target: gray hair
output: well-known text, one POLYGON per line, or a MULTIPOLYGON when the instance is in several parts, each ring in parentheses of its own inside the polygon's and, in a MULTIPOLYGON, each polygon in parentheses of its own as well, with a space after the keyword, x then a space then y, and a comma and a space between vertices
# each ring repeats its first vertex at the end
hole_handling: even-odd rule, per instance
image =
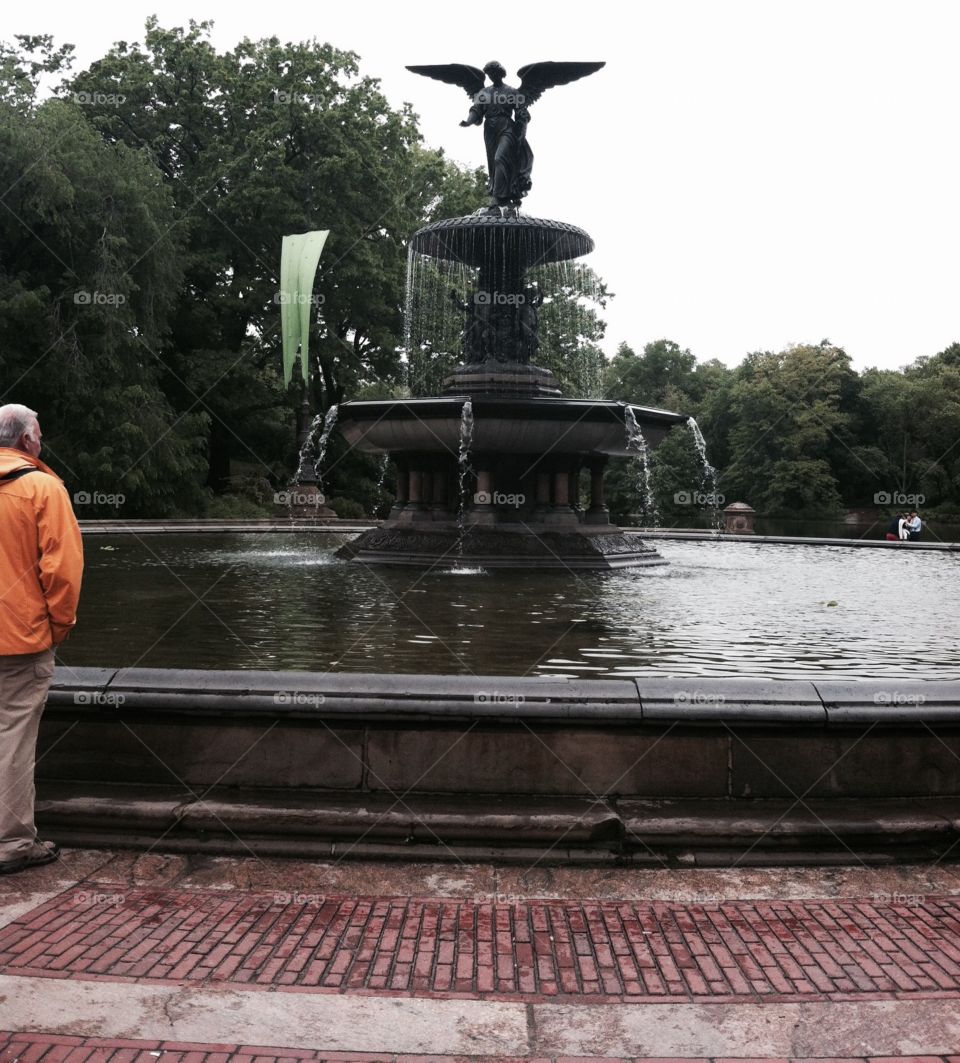
POLYGON ((17 404, 8 404, 0 407, 0 447, 14 447, 25 433, 35 440, 37 434, 38 416, 36 412, 23 405, 17 404))

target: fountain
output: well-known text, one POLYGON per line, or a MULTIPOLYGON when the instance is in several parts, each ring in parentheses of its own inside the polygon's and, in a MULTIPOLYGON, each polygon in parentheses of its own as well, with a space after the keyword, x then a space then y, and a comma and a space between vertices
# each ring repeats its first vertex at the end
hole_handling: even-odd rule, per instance
POLYGON ((416 296, 412 280, 418 261, 458 268, 469 287, 467 300, 452 291, 451 300, 462 315, 460 365, 443 380, 439 396, 387 401, 351 401, 341 404, 338 427, 350 445, 368 453, 388 454, 396 470, 397 499, 385 523, 344 547, 341 556, 366 562, 449 567, 464 560, 483 567, 614 568, 667 563, 639 534, 612 525, 604 499, 604 473, 609 457, 636 455, 638 437, 652 450, 673 425, 687 423, 684 415, 618 401, 564 398, 554 373, 534 363, 540 343, 538 310, 543 298, 529 273, 551 263, 565 264, 590 252, 595 244, 585 231, 568 223, 520 214, 520 202, 528 189, 532 155, 525 137, 530 105, 547 89, 594 73, 603 63, 539 63, 521 69, 522 84, 515 89, 503 83, 504 69, 493 62, 482 71, 462 65, 411 67, 417 73, 461 85, 474 101, 464 125, 483 124, 488 157, 490 205, 474 214, 435 222, 415 232, 410 245, 405 334, 409 337, 416 296), (462 453, 463 411, 469 405, 472 415, 469 463, 462 453))
MULTIPOLYGON (((519 215, 531 168, 526 105, 551 86, 591 73, 599 64, 545 64, 525 69, 515 91, 492 63, 493 88, 470 66, 419 69, 472 90, 471 124, 484 123, 492 201, 480 214, 429 224, 411 241, 408 322, 416 310, 416 273, 446 262, 466 280, 442 306, 462 313, 461 363, 427 400, 341 403, 337 425, 352 444, 394 462, 398 490, 389 519, 347 546, 361 560, 444 568, 444 579, 335 561, 321 543, 350 533, 311 521, 306 536, 290 522, 274 528, 87 523, 85 535, 117 539, 87 553, 83 621, 64 645, 41 723, 37 761, 39 825, 72 845, 315 858, 320 876, 346 859, 482 862, 672 868, 920 859, 941 862, 957 851, 960 748, 957 616, 937 553, 957 546, 739 536, 732 542, 668 542, 677 578, 658 579, 626 570, 595 580, 558 579, 552 568, 611 568, 662 563, 640 535, 611 526, 603 495, 603 470, 611 455, 633 456, 650 522, 647 454, 683 416, 624 403, 566 399, 552 374, 537 366, 542 263, 568 264, 593 248, 588 234, 569 225, 519 215), (924 603, 905 623, 891 623, 911 600, 924 603)), ((339 411, 312 420, 303 405, 299 494, 320 496, 323 456, 339 411)), ((704 469, 700 487, 720 502, 699 429, 690 422, 704 469)), ((289 318, 288 356, 298 333, 304 373, 307 331, 289 318)), ((313 277, 300 258, 295 293, 313 277)))

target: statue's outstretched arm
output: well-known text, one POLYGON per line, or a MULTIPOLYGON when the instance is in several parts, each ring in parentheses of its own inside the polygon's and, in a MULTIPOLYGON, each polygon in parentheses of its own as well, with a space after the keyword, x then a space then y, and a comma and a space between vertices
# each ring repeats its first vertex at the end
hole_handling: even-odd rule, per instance
POLYGON ((470 109, 467 118, 459 123, 461 127, 464 127, 482 124, 484 119, 483 106, 475 103, 470 109))

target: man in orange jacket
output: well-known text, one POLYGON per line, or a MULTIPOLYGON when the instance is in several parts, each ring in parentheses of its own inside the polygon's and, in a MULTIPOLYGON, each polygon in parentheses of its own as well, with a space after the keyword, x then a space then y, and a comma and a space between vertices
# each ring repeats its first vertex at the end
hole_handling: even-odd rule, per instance
POLYGON ((54 649, 64 640, 75 623, 83 566, 83 552, 79 528, 63 483, 39 457, 42 436, 35 411, 13 404, 0 407, 0 875, 55 860, 60 851, 54 843, 38 840, 34 819, 34 772, 39 722, 54 673, 54 649))

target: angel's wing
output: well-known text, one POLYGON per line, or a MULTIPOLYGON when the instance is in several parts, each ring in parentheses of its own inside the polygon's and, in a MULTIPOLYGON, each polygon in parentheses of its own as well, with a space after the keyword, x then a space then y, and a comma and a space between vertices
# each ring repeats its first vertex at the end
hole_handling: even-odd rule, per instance
POLYGON ((518 92, 522 94, 527 105, 536 101, 548 88, 569 83, 594 73, 605 66, 605 62, 559 62, 547 61, 526 65, 517 72, 521 82, 518 92))
POLYGON ((460 85, 472 99, 484 86, 485 78, 483 71, 465 64, 443 64, 439 65, 428 65, 406 66, 409 71, 450 84, 460 85))

